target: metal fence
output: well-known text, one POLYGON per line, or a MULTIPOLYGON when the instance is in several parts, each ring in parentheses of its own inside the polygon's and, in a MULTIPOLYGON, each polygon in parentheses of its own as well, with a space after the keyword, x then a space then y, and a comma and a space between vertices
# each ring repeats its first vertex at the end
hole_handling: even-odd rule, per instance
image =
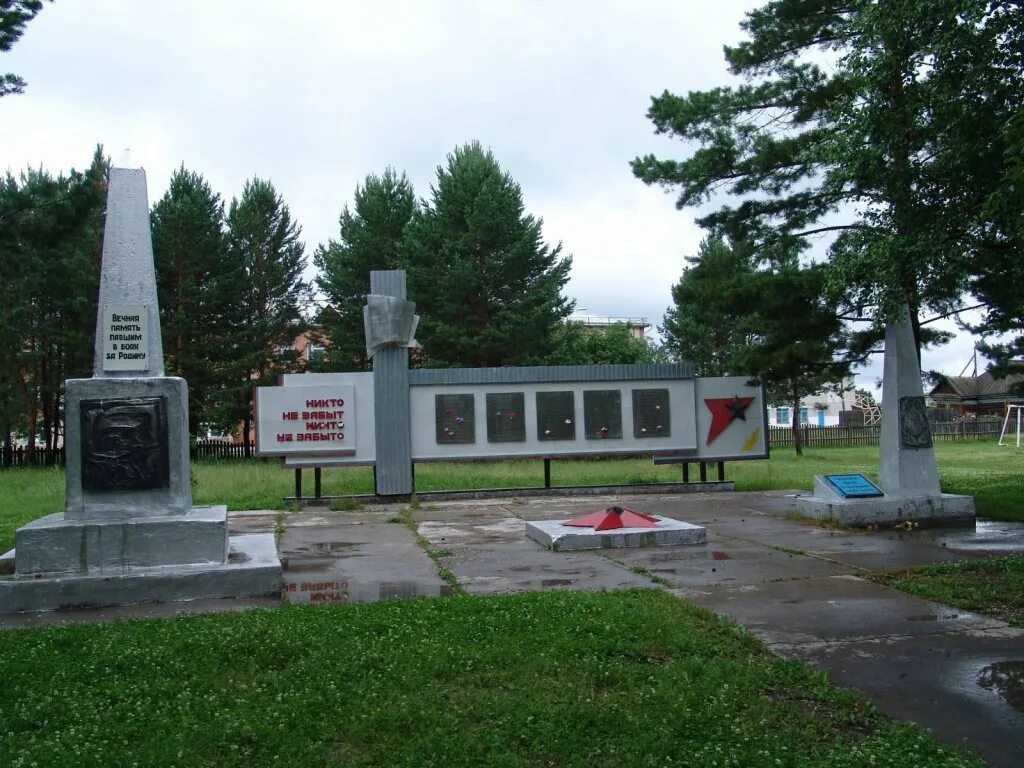
MULTIPOLYGON (((878 445, 880 433, 880 426, 825 426, 803 425, 799 428, 803 445, 815 447, 837 447, 863 445, 878 445)), ((931 422, 933 442, 954 442, 975 440, 998 437, 1001 431, 1001 419, 980 419, 972 421, 931 422)), ((791 446, 794 441, 793 429, 786 427, 770 426, 769 431, 769 441, 772 446, 791 446)))
MULTIPOLYGON (((220 440, 203 440, 192 444, 191 455, 192 460, 213 459, 239 459, 246 458, 246 447, 244 443, 236 443, 220 440)), ((249 443, 249 457, 255 457, 255 443, 249 443)))
MULTIPOLYGON (((800 429, 803 445, 815 447, 836 447, 879 444, 879 426, 825 426, 803 425, 800 429)), ((933 440, 937 442, 952 442, 967 441, 999 437, 1003 420, 996 418, 951 422, 935 422, 931 424, 933 440)), ((24 446, 17 446, 8 451, 0 445, 0 467, 47 466, 63 466, 65 459, 64 448, 49 450, 38 446, 31 452, 24 446)), ((245 444, 216 440, 203 440, 192 444, 191 451, 191 460, 218 459, 246 459, 245 444)), ((793 430, 788 427, 770 426, 769 431, 770 446, 789 446, 793 445, 793 430)), ((255 445, 250 443, 250 456, 255 457, 255 445)))
POLYGON ((64 466, 64 448, 48 450, 42 447, 36 447, 32 452, 23 446, 15 446, 7 451, 4 446, 0 446, 0 467, 45 466, 64 466))
MULTIPOLYGON (((65 461, 65 453, 63 448, 48 450, 43 447, 36 447, 30 452, 26 446, 15 446, 9 451, 0 446, 0 467, 53 466, 63 466, 65 461)), ((245 444, 214 440, 201 440, 191 446, 191 460, 216 459, 241 459, 246 458, 245 444)), ((255 456, 255 445, 250 443, 250 456, 255 456)))

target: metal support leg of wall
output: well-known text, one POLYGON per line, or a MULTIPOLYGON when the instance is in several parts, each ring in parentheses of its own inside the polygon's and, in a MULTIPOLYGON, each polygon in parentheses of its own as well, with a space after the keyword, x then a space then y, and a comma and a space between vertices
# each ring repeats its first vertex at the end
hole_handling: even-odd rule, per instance
POLYGON ((294 471, 295 483, 295 497, 297 500, 302 498, 302 469, 297 467, 294 471))
POLYGON ((721 460, 718 464, 718 468, 717 473, 719 482, 725 482, 725 462, 721 460))
POLYGON ((314 467, 314 498, 318 500, 322 498, 322 491, 321 493, 322 485, 322 475, 321 477, 322 469, 319 467, 314 467))
POLYGON ((707 466, 706 462, 699 462, 699 472, 700 482, 704 483, 707 482, 707 466))
POLYGON ((682 481, 684 484, 690 482, 689 475, 689 462, 682 462, 682 481))
POLYGON ((547 490, 551 488, 551 469, 550 464, 551 460, 547 458, 543 459, 544 465, 544 486, 547 490))

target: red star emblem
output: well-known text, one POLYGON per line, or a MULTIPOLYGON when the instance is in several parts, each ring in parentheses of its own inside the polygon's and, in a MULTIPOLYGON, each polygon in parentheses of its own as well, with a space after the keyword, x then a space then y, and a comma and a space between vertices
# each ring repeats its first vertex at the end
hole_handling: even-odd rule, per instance
POLYGON ((745 412, 748 406, 754 401, 755 397, 744 397, 734 396, 730 398, 705 398, 705 403, 713 415, 706 442, 709 446, 735 419, 746 420, 745 412))

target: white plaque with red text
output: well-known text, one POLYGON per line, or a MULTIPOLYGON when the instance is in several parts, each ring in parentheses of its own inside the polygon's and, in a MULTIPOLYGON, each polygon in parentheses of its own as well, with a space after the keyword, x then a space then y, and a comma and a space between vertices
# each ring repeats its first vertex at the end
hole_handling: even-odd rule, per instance
POLYGON ((256 391, 256 454, 263 456, 315 455, 350 455, 355 453, 355 389, 354 385, 339 385, 259 387, 256 391))

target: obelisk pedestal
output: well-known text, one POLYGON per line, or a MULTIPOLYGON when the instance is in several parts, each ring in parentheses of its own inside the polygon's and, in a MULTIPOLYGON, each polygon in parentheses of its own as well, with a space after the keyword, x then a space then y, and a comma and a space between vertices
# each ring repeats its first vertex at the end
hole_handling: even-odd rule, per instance
POLYGON ((65 511, 41 518, 15 531, 15 549, 3 558, 14 563, 14 575, 0 576, 0 613, 140 602, 273 594, 279 592, 281 571, 273 534, 229 537, 226 506, 193 507, 189 465, 188 397, 185 379, 165 376, 145 177, 142 169, 111 169, 99 296, 93 378, 67 380, 65 400, 66 497, 65 511))
POLYGON ((856 475, 825 475, 815 477, 814 495, 797 499, 799 509, 809 517, 835 520, 849 526, 892 525, 909 522, 922 523, 973 524, 975 513, 974 497, 942 493, 921 381, 921 373, 909 313, 904 309, 902 317, 886 327, 883 376, 882 421, 880 437, 878 487, 856 475))

